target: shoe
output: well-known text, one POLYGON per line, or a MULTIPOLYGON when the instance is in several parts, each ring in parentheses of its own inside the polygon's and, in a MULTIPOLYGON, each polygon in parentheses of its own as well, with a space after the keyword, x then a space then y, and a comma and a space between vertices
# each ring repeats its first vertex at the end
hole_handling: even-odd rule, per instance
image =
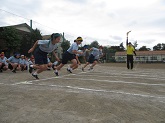
POLYGON ((94 68, 92 67, 91 67, 87 70, 92 70, 94 68))
POLYGON ((1 74, 3 72, 1 68, 0 71, 1 74))
POLYGON ((13 73, 16 73, 16 70, 12 70, 13 73))
POLYGON ((67 71, 71 73, 73 72, 68 68, 67 67, 67 71))
POLYGON ((59 76, 58 72, 54 71, 56 72, 54 72, 56 76, 59 76))
POLYGON ((21 67, 21 71, 24 71, 24 67, 21 67))
POLYGON ((82 70, 84 73, 84 68, 82 66, 82 70))
POLYGON ((33 68, 29 66, 29 73, 32 73, 33 72, 33 68))
POLYGON ((39 75, 36 75, 32 74, 33 77, 37 79, 39 79, 38 76, 39 75))

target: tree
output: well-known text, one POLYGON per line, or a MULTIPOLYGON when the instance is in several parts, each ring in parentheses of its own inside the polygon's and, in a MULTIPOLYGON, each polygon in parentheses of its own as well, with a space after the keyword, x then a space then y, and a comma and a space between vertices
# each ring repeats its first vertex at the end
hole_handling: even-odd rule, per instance
POLYGON ((125 49, 123 45, 123 41, 119 46, 120 50, 119 48, 120 51, 124 51, 125 49))
POLYGON ((97 41, 93 41, 90 45, 89 47, 92 48, 92 47, 99 48, 99 43, 97 41))
POLYGON ((5 44, 10 53, 10 54, 19 50, 21 45, 21 38, 22 38, 18 33, 18 32, 15 28, 11 27, 5 27, 1 34, 0 33, 0 38, 4 40, 5 40, 5 44))
POLYGON ((145 47, 147 46, 141 46, 143 47, 139 48, 139 51, 150 51, 152 49, 145 47))
POLYGON ((165 44, 163 42, 162 45, 162 50, 165 50, 165 44))
POLYGON ((28 54, 28 51, 33 45, 37 40, 41 40, 42 38, 40 30, 39 30, 36 28, 35 30, 31 30, 31 33, 25 33, 23 36, 21 45, 20 49, 20 53, 24 54, 24 55, 28 56, 31 54, 28 54))
POLYGON ((32 29, 31 36, 32 43, 35 43, 35 41, 43 39, 42 38, 41 31, 40 30, 36 28, 37 29, 33 30, 32 29))
POLYGON ((154 52, 155 51, 160 50, 162 50, 162 45, 163 44, 159 43, 153 47, 154 52))
POLYGON ((63 53, 67 51, 67 50, 70 46, 70 41, 63 41, 61 44, 62 50, 63 48, 63 53))
POLYGON ((136 40, 133 44, 133 45, 136 50, 137 45, 138 45, 136 40))

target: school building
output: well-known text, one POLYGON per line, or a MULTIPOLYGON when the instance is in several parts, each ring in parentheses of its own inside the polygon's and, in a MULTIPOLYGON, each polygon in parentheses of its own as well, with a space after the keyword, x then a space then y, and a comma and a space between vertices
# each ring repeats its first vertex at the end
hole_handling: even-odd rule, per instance
MULTIPOLYGON (((136 51, 137 56, 136 57, 134 60, 137 62, 146 63, 154 63, 152 62, 159 63, 164 62, 165 64, 165 50, 160 50, 162 51, 136 51)), ((115 54, 115 58, 116 62, 126 62, 126 51, 122 52, 116 52, 115 54)))

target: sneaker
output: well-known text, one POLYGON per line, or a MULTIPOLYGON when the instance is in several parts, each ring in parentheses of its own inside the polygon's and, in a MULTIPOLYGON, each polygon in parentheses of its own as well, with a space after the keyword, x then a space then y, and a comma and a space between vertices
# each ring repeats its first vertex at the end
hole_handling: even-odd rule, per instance
POLYGON ((33 68, 29 66, 29 73, 32 73, 33 72, 33 68))
POLYGON ((71 73, 73 72, 68 68, 67 67, 67 71, 71 73))
POLYGON ((56 76, 59 76, 58 72, 54 71, 56 72, 54 72, 56 76))
POLYGON ((12 70, 13 73, 17 73, 16 72, 15 68, 14 70, 12 70))
POLYGON ((24 71, 24 67, 21 67, 21 71, 24 71))
POLYGON ((37 79, 39 79, 38 76, 39 75, 36 75, 32 74, 33 77, 37 79))
POLYGON ((84 73, 84 68, 82 66, 82 70, 84 73))
POLYGON ((92 67, 91 67, 87 70, 92 70, 94 68, 92 67))

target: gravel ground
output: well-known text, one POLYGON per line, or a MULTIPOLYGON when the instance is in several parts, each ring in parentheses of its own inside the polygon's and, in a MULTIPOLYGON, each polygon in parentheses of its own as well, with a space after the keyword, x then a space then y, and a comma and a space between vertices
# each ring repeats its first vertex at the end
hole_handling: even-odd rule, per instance
POLYGON ((126 64, 122 63, 107 63, 105 64, 99 64, 95 66, 94 70, 88 71, 86 67, 85 72, 81 72, 81 66, 71 74, 67 73, 66 66, 60 72, 60 76, 56 77, 53 73, 53 70, 44 72, 39 75, 40 79, 36 81, 27 71, 14 73, 10 71, 6 71, 0 74, 0 123, 165 123, 165 64, 135 64, 135 70, 126 70, 126 64))

